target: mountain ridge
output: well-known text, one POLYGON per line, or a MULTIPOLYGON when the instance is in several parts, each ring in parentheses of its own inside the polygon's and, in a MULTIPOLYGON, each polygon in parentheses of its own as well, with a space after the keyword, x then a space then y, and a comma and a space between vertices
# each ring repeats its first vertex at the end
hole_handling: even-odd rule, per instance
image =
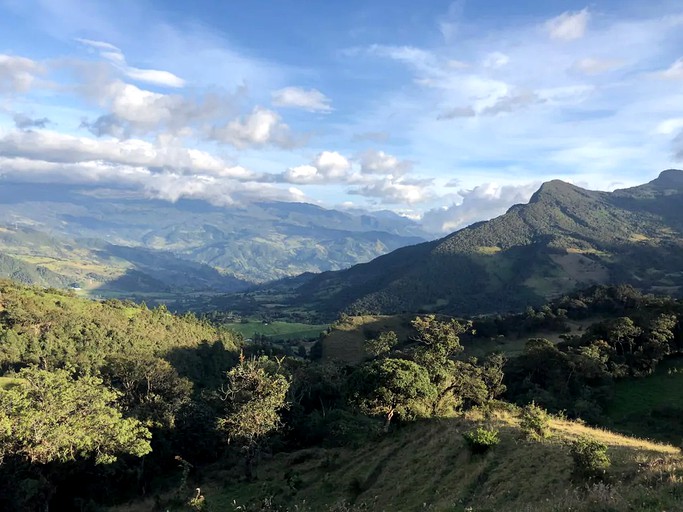
POLYGON ((319 311, 330 318, 341 310, 353 314, 387 314, 424 311, 452 314, 475 314, 504 312, 521 309, 590 285, 624 283, 652 292, 679 294, 683 288, 683 200, 683 170, 667 170, 650 182, 639 186, 612 192, 592 191, 557 180, 544 183, 527 204, 513 206, 504 214, 488 221, 476 223, 434 241, 402 248, 364 264, 341 271, 319 274, 290 291, 287 304, 319 311))

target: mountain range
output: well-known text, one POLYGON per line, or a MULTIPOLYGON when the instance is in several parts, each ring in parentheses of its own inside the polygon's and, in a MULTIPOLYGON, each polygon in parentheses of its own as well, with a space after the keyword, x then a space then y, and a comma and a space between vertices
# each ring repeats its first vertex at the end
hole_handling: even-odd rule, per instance
POLYGON ((656 179, 644 185, 612 192, 591 191, 557 180, 544 183, 527 204, 513 206, 503 215, 489 221, 477 223, 437 240, 402 248, 346 270, 305 276, 233 298, 222 307, 254 309, 266 303, 273 312, 273 295, 286 308, 313 310, 330 318, 342 311, 353 314, 385 314, 425 311, 453 314, 481 314, 519 310, 594 284, 626 283, 648 292, 679 295, 683 285, 683 170, 666 170, 656 179))
POLYGON ((221 208, 198 200, 181 200, 174 203, 146 198, 126 190, 88 186, 26 184, 2 181, 0 187, 0 275, 24 282, 47 286, 83 288, 92 295, 170 298, 184 293, 229 292, 244 289, 255 284, 304 273, 340 269, 364 262, 400 247, 423 241, 429 236, 413 221, 390 212, 336 211, 305 203, 266 202, 221 208))

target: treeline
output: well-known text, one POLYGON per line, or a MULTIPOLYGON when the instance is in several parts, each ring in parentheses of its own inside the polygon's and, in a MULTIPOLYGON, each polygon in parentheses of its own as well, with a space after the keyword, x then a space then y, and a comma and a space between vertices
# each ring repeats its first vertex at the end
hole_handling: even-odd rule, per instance
POLYGON ((554 412, 564 411, 570 416, 594 422, 601 422, 603 412, 613 395, 614 383, 617 379, 650 376, 664 358, 683 353, 683 302, 672 298, 641 294, 630 286, 598 287, 560 300, 546 307, 515 317, 518 322, 516 326, 507 319, 493 319, 501 333, 510 329, 529 332, 543 328, 568 332, 567 319, 588 320, 582 333, 566 334, 563 342, 555 344, 541 338, 529 340, 522 355, 510 360, 505 369, 508 398, 519 403, 535 402, 554 412))

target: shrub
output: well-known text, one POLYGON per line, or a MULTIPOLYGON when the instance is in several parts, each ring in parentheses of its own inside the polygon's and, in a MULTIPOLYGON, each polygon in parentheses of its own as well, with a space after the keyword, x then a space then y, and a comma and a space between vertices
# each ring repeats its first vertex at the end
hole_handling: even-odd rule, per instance
POLYGON ((528 438, 535 440, 542 440, 550 437, 550 430, 549 426, 550 422, 550 415, 541 407, 532 402, 533 403, 527 405, 522 409, 520 426, 528 438))
POLYGON ((484 453, 501 442, 500 441, 498 431, 493 429, 488 429, 480 427, 465 433, 464 432, 463 436, 469 449, 472 454, 479 454, 484 453))
POLYGON ((607 445, 588 437, 582 436, 571 444, 570 449, 570 453, 574 462, 574 474, 577 476, 590 479, 594 479, 603 477, 606 471, 610 467, 611 462, 607 452, 607 445))

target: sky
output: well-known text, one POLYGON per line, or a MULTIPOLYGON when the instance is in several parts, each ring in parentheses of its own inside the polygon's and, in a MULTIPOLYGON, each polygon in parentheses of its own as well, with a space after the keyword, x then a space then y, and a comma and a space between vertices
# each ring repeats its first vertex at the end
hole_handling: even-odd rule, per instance
POLYGON ((196 1, 173 0, 0 0, 0 179, 13 181, 121 186, 145 197, 175 201, 181 198, 201 199, 226 208, 266 199, 315 203, 328 208, 388 209, 416 219, 431 233, 444 233, 503 213, 510 205, 526 201, 544 180, 561 179, 590 189, 611 190, 648 182, 664 169, 680 167, 683 156, 683 6, 677 1, 649 1, 469 0, 416 2, 405 0, 269 0, 196 1))

